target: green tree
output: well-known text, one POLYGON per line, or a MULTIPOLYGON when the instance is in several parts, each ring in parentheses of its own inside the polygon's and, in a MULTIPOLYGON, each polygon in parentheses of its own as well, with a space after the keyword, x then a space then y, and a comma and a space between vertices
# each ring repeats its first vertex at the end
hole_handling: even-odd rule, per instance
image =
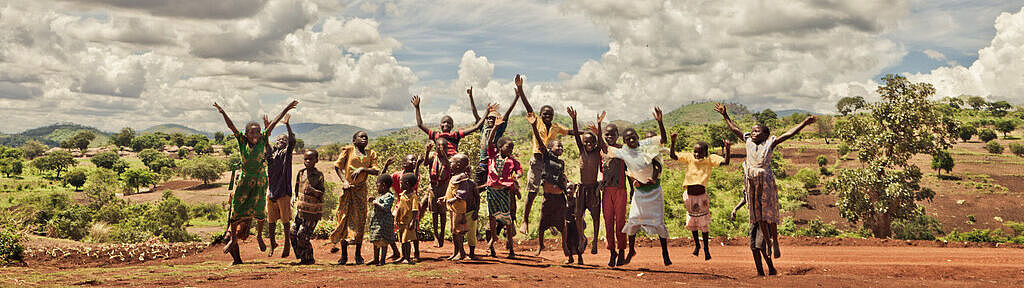
POLYGON ((963 125, 965 126, 961 126, 958 130, 958 136, 962 141, 966 142, 971 139, 973 135, 977 134, 977 130, 974 126, 968 125, 963 125))
POLYGON ((752 115, 759 124, 767 126, 772 127, 777 126, 778 115, 770 109, 766 109, 760 112, 756 112, 752 115))
POLYGON ((190 218, 188 206, 183 203, 179 198, 175 197, 171 191, 168 190, 163 192, 160 202, 148 210, 145 215, 146 222, 149 222, 146 226, 151 227, 153 235, 159 237, 168 242, 177 242, 198 241, 197 237, 188 233, 184 228, 190 218))
POLYGON ((1003 151, 1004 147, 999 143, 995 141, 991 141, 987 143, 986 144, 985 148, 989 153, 996 154, 1001 154, 1003 151))
POLYGON ((733 143, 736 143, 737 138, 735 134, 723 123, 710 123, 705 126, 704 133, 704 139, 711 139, 710 145, 714 147, 724 147, 724 140, 728 140, 733 143))
POLYGON ((305 148, 305 144, 303 139, 296 138, 295 151, 301 151, 305 148))
POLYGON ((24 155, 27 159, 31 160, 43 155, 47 149, 47 146, 35 140, 29 140, 23 144, 20 148, 24 155))
POLYGON ((1011 152, 1015 155, 1022 157, 1024 157, 1024 144, 1018 143, 1010 143, 1008 146, 1011 152))
POLYGON ((222 132, 219 131, 214 133, 214 140, 219 144, 224 144, 225 134, 222 132))
POLYGON ((1012 107, 1013 106, 1006 101, 998 101, 987 104, 987 109, 992 115, 997 117, 1001 117, 1005 116, 1012 107))
POLYGON ((92 221, 91 216, 92 212, 85 207, 76 204, 64 210, 57 212, 46 224, 47 236, 57 238, 76 240, 80 240, 88 234, 88 229, 91 225, 92 221))
POLYGON ((123 173, 128 169, 130 168, 130 164, 125 160, 123 159, 119 159, 112 165, 111 169, 119 175, 123 173))
POLYGON ((867 107, 867 104, 863 97, 859 96, 853 97, 844 97, 839 100, 836 105, 837 111, 844 116, 848 115, 848 114, 867 107))
POLYGON ((56 171, 56 178, 60 178, 60 173, 67 170, 67 169, 76 164, 76 162, 71 154, 66 151, 55 151, 42 157, 35 159, 33 162, 34 167, 40 170, 47 171, 56 171))
POLYGON ((91 208, 98 209, 107 205, 117 200, 116 194, 122 186, 116 174, 112 171, 104 169, 94 169, 89 172, 84 184, 84 192, 91 208))
POLYGON ((950 173, 955 164, 953 159, 949 153, 945 150, 940 150, 933 154, 931 165, 932 169, 937 171, 940 176, 943 169, 948 173, 950 173))
POLYGON ((131 144, 132 149, 136 152, 140 152, 146 149, 163 149, 166 142, 166 140, 159 136, 155 134, 142 134, 132 139, 131 144))
POLYGON ((209 138, 204 135, 198 134, 193 134, 186 136, 184 140, 184 145, 187 146, 194 147, 199 143, 204 142, 208 142, 209 138))
POLYGON ((146 169, 133 168, 124 172, 121 177, 124 181, 125 187, 125 191, 133 194, 139 192, 139 188, 143 186, 156 185, 160 175, 146 169))
POLYGON ((120 132, 112 136, 112 142, 118 147, 128 147, 132 146, 132 140, 135 138, 136 131, 129 127, 125 127, 120 130, 120 132))
POLYGON ((208 141, 204 140, 195 144, 193 147, 194 150, 197 154, 202 155, 209 154, 213 152, 213 148, 212 147, 208 141))
POLYGON ((144 165, 154 172, 161 171, 165 167, 175 167, 174 159, 172 159, 164 153, 153 149, 146 149, 138 154, 144 165))
POLYGON ((966 101, 969 106, 971 106, 972 109, 976 110, 980 110, 988 105, 987 101, 983 98, 979 96, 968 96, 966 101))
POLYGON ((98 167, 109 169, 112 169, 115 163, 120 159, 119 155, 116 152, 109 151, 103 152, 96 155, 89 160, 98 167))
POLYGON ((951 146, 950 123, 933 102, 928 100, 936 90, 928 83, 912 83, 903 76, 890 74, 881 78, 886 85, 878 87, 877 92, 881 97, 881 102, 869 105, 871 113, 855 115, 837 125, 837 131, 843 141, 858 150, 858 159, 865 164, 865 168, 843 169, 826 184, 826 190, 837 194, 837 205, 841 216, 854 223, 861 222, 872 231, 875 237, 886 238, 891 235, 892 220, 914 217, 919 211, 916 201, 934 198, 934 191, 920 186, 921 170, 908 160, 916 154, 934 154, 951 146))
POLYGON ((819 167, 825 167, 828 163, 828 159, 827 157, 823 155, 819 155, 816 160, 817 160, 817 165, 818 163, 819 167))
POLYGON ((9 177, 12 175, 19 175, 22 173, 23 163, 23 154, 21 150, 16 148, 12 148, 5 146, 0 146, 0 173, 4 173, 5 177, 9 177))
POLYGON ((87 168, 77 167, 66 173, 64 180, 66 183, 74 187, 75 187, 76 191, 80 189, 87 181, 87 168))
POLYGON ((170 140, 171 144, 175 145, 180 147, 185 145, 186 137, 184 134, 179 132, 174 133, 170 135, 170 140))
POLYGON ((180 166, 180 173, 186 177, 203 181, 204 185, 208 185, 212 181, 219 179, 221 173, 227 171, 226 164, 222 161, 211 156, 201 156, 190 159, 183 160, 180 166))
POLYGON ((977 134, 982 141, 984 142, 988 142, 993 140, 997 138, 996 134, 993 130, 985 128, 986 129, 980 129, 977 134))
POLYGON ((62 148, 70 149, 71 148, 76 148, 84 153, 88 147, 92 140, 94 140, 96 136, 95 134, 89 131, 78 131, 72 138, 68 139, 61 143, 62 148))
POLYGON ((1017 126, 1017 122, 1012 119, 1003 119, 996 122, 995 125, 996 130, 1004 134, 1004 139, 1007 138, 1007 134, 1016 130, 1017 126))
POLYGON ((817 117, 817 121, 815 123, 818 131, 818 135, 824 139, 827 145, 829 143, 829 139, 834 137, 834 126, 835 124, 834 117, 827 115, 822 115, 817 117))

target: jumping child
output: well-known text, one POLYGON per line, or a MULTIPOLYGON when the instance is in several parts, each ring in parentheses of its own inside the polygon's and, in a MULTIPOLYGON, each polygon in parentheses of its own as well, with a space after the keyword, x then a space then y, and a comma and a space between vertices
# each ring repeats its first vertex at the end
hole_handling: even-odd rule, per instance
MULTIPOLYGON (((687 209, 686 228, 692 232, 695 247, 692 254, 698 257, 701 245, 698 231, 703 233, 704 255, 706 261, 711 259, 708 242, 709 238, 710 210, 709 196, 706 192, 707 183, 710 177, 712 168, 718 166, 725 166, 729 164, 730 143, 726 139, 722 152, 725 157, 708 153, 709 145, 701 140, 694 145, 692 153, 676 153, 676 158, 687 165, 683 184, 688 192, 684 196, 684 201, 687 209)), ((672 134, 670 147, 675 147, 677 134, 672 134)))
MULTIPOLYGON (((392 176, 382 173, 377 177, 377 192, 379 196, 375 198, 371 196, 367 199, 373 207, 372 214, 369 225, 369 240, 374 246, 374 259, 366 265, 383 265, 386 261, 388 249, 389 245, 394 245, 395 239, 395 219, 392 210, 396 197, 389 191, 392 184, 392 176)), ((380 171, 385 173, 393 160, 389 159, 380 171)))
POLYGON ((510 211, 511 205, 515 200, 512 196, 518 196, 519 188, 516 180, 523 172, 520 164, 513 155, 515 143, 508 137, 495 138, 493 131, 488 136, 488 148, 487 152, 489 161, 488 168, 488 177, 486 186, 488 207, 488 226, 489 252, 492 257, 496 256, 494 244, 497 238, 497 223, 502 223, 506 228, 506 247, 508 251, 508 258, 515 258, 512 238, 515 236, 515 227, 512 215, 515 211, 510 211))
MULTIPOLYGON (((233 259, 232 265, 241 264, 239 241, 243 241, 248 238, 251 222, 254 218, 259 223, 258 228, 262 225, 265 218, 267 179, 265 160, 265 154, 269 144, 267 139, 270 132, 285 115, 299 103, 293 100, 280 114, 261 131, 258 122, 248 122, 245 127, 245 134, 240 133, 222 107, 216 103, 212 104, 223 117, 228 127, 238 142, 242 172, 239 178, 238 186, 231 197, 232 214, 229 220, 229 242, 226 246, 224 252, 230 253, 233 259)), ((266 249, 262 238, 262 229, 257 229, 256 238, 262 252, 266 249)))
POLYGON ((746 157, 743 167, 745 182, 744 198, 733 210, 731 217, 735 217, 736 211, 748 202, 751 248, 757 271, 759 276, 765 276, 760 259, 765 260, 769 268, 769 275, 777 275, 776 271, 770 256, 773 249, 775 258, 780 257, 777 228, 779 221, 779 210, 778 193, 774 174, 771 168, 771 159, 775 147, 800 132, 804 127, 815 122, 816 116, 809 116, 800 124, 779 137, 771 136, 769 128, 761 124, 754 125, 749 133, 744 134, 730 118, 724 105, 720 103, 715 103, 715 110, 721 114, 732 132, 746 142, 746 157))
MULTIPOLYGON (((560 232, 563 251, 568 258, 564 263, 568 264, 574 262, 572 255, 567 246, 567 234, 565 216, 567 207, 565 193, 568 183, 564 169, 566 164, 559 158, 563 153, 563 145, 556 139, 552 139, 546 144, 540 143, 538 147, 542 153, 542 169, 541 173, 543 180, 543 199, 541 211, 540 222, 538 229, 538 248, 536 255, 540 255, 544 248, 544 240, 547 228, 553 228, 560 232)), ((537 128, 537 118, 535 114, 528 112, 526 117, 532 128, 534 136, 539 138, 540 134, 537 128)), ((580 255, 579 263, 583 264, 582 255, 580 255)), ((578 229, 574 225, 573 229, 578 229)))
MULTIPOLYGON (((601 202, 601 197, 598 185, 598 175, 602 165, 602 150, 599 146, 597 136, 594 131, 581 132, 574 135, 580 156, 580 179, 579 188, 575 198, 577 202, 573 213, 576 218, 574 228, 578 230, 579 235, 584 235, 585 229, 584 213, 589 210, 594 227, 591 254, 597 254, 597 242, 600 224, 601 202)), ((567 112, 572 120, 574 131, 580 131, 577 119, 577 113, 572 107, 568 107, 567 112)), ((596 124, 593 128, 597 131, 601 131, 601 123, 605 115, 604 111, 598 115, 596 124)))
POLYGON ((342 148, 339 158, 335 161, 334 166, 335 171, 341 180, 342 191, 338 198, 339 204, 337 215, 338 226, 330 236, 330 242, 341 246, 341 257, 337 263, 343 265, 347 263, 348 257, 348 244, 355 244, 355 264, 364 264, 361 251, 367 213, 367 181, 368 175, 378 175, 379 171, 374 168, 377 158, 376 152, 365 148, 368 144, 368 137, 366 131, 358 131, 353 135, 352 144, 342 148))
MULTIPOLYGON (((610 253, 608 267, 626 265, 625 250, 627 243, 627 236, 623 231, 626 222, 627 186, 626 166, 623 160, 605 155, 601 168, 602 204, 602 209, 604 214, 606 247, 610 253)), ((613 122, 603 129, 603 137, 598 139, 601 149, 607 154, 609 147, 618 149, 623 147, 618 141, 619 137, 618 128, 613 122)), ((627 185, 632 189, 633 185, 627 185)))
POLYGON ((313 249, 310 239, 317 223, 322 218, 323 202, 325 190, 324 183, 324 175, 315 167, 319 157, 317 151, 310 149, 303 154, 305 168, 298 172, 295 184, 295 194, 299 197, 295 208, 298 212, 295 217, 293 229, 290 233, 296 257, 300 259, 299 265, 307 265, 314 264, 313 249))
MULTIPOLYGON (((271 151, 267 152, 266 159, 268 166, 268 176, 269 188, 267 195, 268 228, 270 246, 268 257, 272 257, 277 245, 275 234, 277 220, 281 220, 285 234, 290 230, 290 221, 292 217, 291 201, 292 197, 290 184, 290 178, 292 174, 292 154, 296 143, 295 136, 289 124, 290 115, 285 115, 283 122, 287 129, 287 133, 277 137, 271 151)), ((282 258, 287 258, 291 249, 289 236, 285 235, 282 258)), ((264 115, 265 125, 270 123, 264 115)))

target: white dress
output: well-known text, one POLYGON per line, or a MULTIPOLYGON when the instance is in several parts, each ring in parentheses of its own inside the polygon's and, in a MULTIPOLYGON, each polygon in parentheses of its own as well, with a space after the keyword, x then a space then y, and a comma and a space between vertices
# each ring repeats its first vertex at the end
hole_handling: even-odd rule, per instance
MULTIPOLYGON (((637 187, 633 195, 627 220, 622 232, 634 236, 641 228, 649 235, 657 235, 662 238, 668 238, 668 233, 664 218, 664 199, 659 179, 654 184, 637 187)), ((655 162, 662 163, 661 156, 669 151, 658 142, 653 142, 659 138, 651 138, 642 140, 638 149, 632 149, 627 146, 620 148, 611 147, 610 153, 613 157, 621 159, 626 163, 626 175, 641 182, 651 182, 653 175, 655 162)))

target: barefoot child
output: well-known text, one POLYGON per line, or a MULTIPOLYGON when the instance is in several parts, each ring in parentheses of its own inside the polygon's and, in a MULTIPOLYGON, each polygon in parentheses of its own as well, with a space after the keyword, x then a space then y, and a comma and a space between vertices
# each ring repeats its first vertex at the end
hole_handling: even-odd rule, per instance
POLYGON ((580 188, 580 184, 570 184, 565 194, 567 207, 564 221, 567 228, 565 235, 565 241, 563 245, 568 256, 571 260, 573 255, 578 255, 579 260, 578 263, 583 265, 582 256, 586 249, 587 243, 586 237, 579 231, 585 231, 585 223, 580 224, 576 223, 579 218, 576 217, 575 211, 578 211, 576 207, 577 200, 575 196, 580 188), (584 230, 579 230, 572 227, 582 226, 584 230))
MULTIPOLYGON (((627 190, 627 180, 625 164, 621 159, 611 157, 606 154, 603 159, 601 170, 602 202, 602 207, 605 223, 606 247, 610 252, 609 263, 610 267, 625 265, 625 250, 627 242, 627 236, 623 231, 626 220, 627 190)), ((603 129, 603 137, 598 139, 601 150, 607 154, 609 147, 622 148, 622 144, 618 143, 619 133, 617 126, 612 123, 603 129)), ((631 189, 633 185, 628 185, 631 189)))
MULTIPOLYGON (((402 164, 403 171, 397 171, 390 175, 391 179, 391 188, 396 198, 395 204, 393 210, 393 214, 397 211, 400 205, 409 204, 417 211, 421 211, 422 205, 420 205, 419 194, 418 178, 415 179, 412 189, 413 193, 409 195, 405 195, 402 185, 402 177, 406 174, 411 174, 418 177, 417 169, 425 158, 421 158, 415 154, 409 154, 404 157, 402 164), (412 198, 406 199, 407 196, 412 198)), ((415 235, 415 231, 412 231, 412 245, 414 250, 415 260, 419 261, 419 242, 415 235)), ((402 255, 392 242, 393 255, 392 260, 397 260, 401 259, 402 255)), ((395 231, 399 233, 399 238, 403 230, 399 223, 401 219, 396 217, 395 231)), ((419 223, 418 215, 413 222, 419 223)), ((418 232, 418 224, 414 227, 418 232)))
MULTIPOLYGON (((544 248, 544 240, 547 229, 553 228, 560 232, 563 251, 568 258, 565 263, 573 263, 572 253, 568 250, 566 237, 567 233, 565 225, 566 203, 566 198, 564 194, 568 184, 564 169, 566 164, 559 158, 563 152, 563 145, 556 139, 552 139, 547 144, 541 143, 537 145, 541 151, 542 171, 538 171, 542 175, 543 197, 540 220, 540 224, 538 228, 538 249, 536 253, 539 257, 544 248)), ((537 116, 529 112, 526 117, 531 126, 535 137, 541 137, 537 127, 537 116)), ((582 254, 579 259, 582 263, 582 254)))
POLYGON ((523 172, 520 164, 513 155, 514 147, 513 141, 507 137, 496 139, 493 132, 488 135, 488 157, 489 161, 488 168, 488 177, 486 187, 487 194, 489 229, 489 250, 491 257, 495 256, 494 243, 497 238, 497 223, 502 223, 506 228, 506 247, 508 251, 508 258, 515 258, 512 239, 515 235, 515 227, 512 217, 514 210, 510 211, 511 204, 514 200, 513 195, 519 193, 517 179, 523 172))
MULTIPOLYGON (((395 199, 395 194, 391 193, 392 180, 391 176, 385 173, 381 173, 377 178, 377 192, 379 196, 375 198, 371 196, 368 200, 373 208, 369 225, 369 240, 374 246, 374 259, 367 265, 381 265, 385 264, 387 256, 387 250, 389 246, 394 244, 395 238, 395 219, 392 210, 395 199)), ((392 161, 390 158, 386 163, 381 172, 386 172, 392 161)))
POLYGON ((355 264, 364 264, 361 251, 367 213, 367 178, 371 175, 378 175, 379 171, 373 168, 376 163, 377 155, 375 151, 367 149, 368 141, 367 132, 359 131, 353 135, 352 144, 343 148, 338 159, 334 164, 335 171, 341 180, 342 191, 338 198, 339 204, 336 218, 339 226, 330 234, 330 242, 340 244, 342 253, 338 263, 342 265, 346 264, 348 259, 348 244, 355 244, 355 264))
MULTIPOLYGON (((438 198, 436 201, 446 206, 451 220, 453 249, 453 253, 447 260, 464 260, 467 256, 466 252, 463 245, 463 240, 470 229, 476 229, 475 222, 471 222, 468 218, 467 206, 473 202, 477 202, 478 195, 476 185, 470 178, 469 167, 469 159, 466 155, 459 153, 450 158, 439 152, 439 158, 442 164, 450 168, 452 176, 447 186, 448 187, 444 197, 438 198)), ((440 143, 436 143, 434 148, 439 150, 443 147, 440 143)))
MULTIPOLYGON (((705 141, 697 142, 693 148, 693 153, 677 153, 675 157, 687 166, 683 185, 686 187, 687 192, 684 196, 684 201, 687 209, 686 228, 692 232, 695 247, 693 253, 694 257, 698 255, 701 247, 698 232, 703 232, 704 255, 706 261, 711 259, 708 243, 709 239, 710 209, 709 197, 706 191, 707 183, 710 177, 712 168, 718 166, 725 166, 729 164, 730 143, 726 139, 722 152, 724 157, 708 153, 709 146, 705 141)), ((670 147, 675 147, 677 134, 672 134, 670 147)))
MULTIPOLYGON (((484 123, 483 119, 479 119, 472 127, 459 131, 452 131, 454 126, 452 118, 446 115, 442 117, 440 125, 441 131, 435 131, 428 128, 423 124, 419 105, 420 101, 419 96, 414 96, 411 101, 415 109, 416 113, 417 126, 428 135, 428 139, 432 140, 440 138, 446 138, 447 144, 443 150, 446 155, 450 157, 457 153, 459 141, 464 137, 480 129, 484 123)), ((436 199, 443 196, 446 191, 446 185, 450 179, 450 173, 443 173, 441 165, 436 158, 431 164, 430 177, 430 182, 433 195, 428 199, 436 199)), ((430 206, 432 214, 432 227, 437 243, 437 247, 442 247, 445 233, 445 217, 446 209, 432 200, 430 206)), ((488 113, 495 107, 488 108, 488 113)))
POLYGON ((636 189, 632 196, 628 219, 623 229, 628 236, 629 252, 625 260, 627 265, 635 254, 635 238, 638 231, 642 229, 649 235, 658 235, 661 246, 664 265, 671 265, 667 244, 668 233, 664 218, 664 199, 659 177, 663 167, 661 156, 666 153, 672 156, 664 146, 667 142, 664 126, 661 122, 661 109, 655 108, 655 118, 658 122, 662 135, 660 143, 654 142, 655 138, 650 138, 640 141, 636 131, 632 129, 626 129, 623 134, 623 140, 627 147, 610 149, 610 153, 615 157, 622 159, 626 166, 626 172, 636 189))
MULTIPOLYGON (((290 180, 292 173, 292 155, 296 141, 289 123, 291 115, 285 115, 283 122, 287 129, 287 134, 281 135, 276 138, 273 148, 267 155, 269 188, 267 195, 268 228, 270 246, 268 257, 272 257, 277 245, 275 234, 276 222, 280 219, 285 233, 283 250, 281 255, 282 259, 288 257, 290 252, 290 241, 287 235, 290 228, 290 221, 292 217, 291 204, 292 197, 291 193, 290 180)), ((270 124, 265 115, 264 122, 270 124)))
POLYGON ((299 265, 307 265, 314 264, 313 249, 310 239, 317 223, 321 219, 325 189, 324 184, 324 175, 315 166, 319 159, 317 150, 308 150, 303 154, 305 168, 298 172, 295 185, 295 195, 299 196, 296 206, 297 213, 294 221, 295 225, 290 233, 296 257, 300 259, 299 265))
POLYGON ((398 263, 404 262, 410 264, 415 264, 419 259, 417 234, 419 223, 420 203, 418 189, 417 191, 418 184, 419 162, 415 171, 403 173, 399 181, 402 191, 398 202, 393 208, 393 213, 396 223, 395 225, 398 230, 398 238, 402 245, 402 257, 398 263), (416 255, 414 259, 410 253, 411 245, 416 244, 416 255))
POLYGON ((233 259, 233 265, 242 263, 238 243, 248 237, 251 222, 254 218, 259 223, 256 238, 262 252, 266 249, 262 239, 262 231, 261 227, 265 218, 267 179, 265 160, 265 154, 269 145, 267 137, 277 123, 292 109, 297 105, 299 101, 292 101, 280 114, 261 131, 258 122, 249 122, 245 127, 245 134, 240 133, 222 107, 215 103, 213 105, 223 117, 228 127, 238 142, 242 172, 239 178, 238 186, 231 197, 231 219, 229 219, 229 242, 226 246, 224 252, 230 253, 233 259))
MULTIPOLYGON (((598 145, 597 136, 593 130, 573 135, 580 155, 580 178, 579 189, 576 194, 576 200, 574 213, 576 226, 570 227, 578 230, 579 235, 584 235, 584 230, 585 221, 583 216, 586 211, 590 211, 591 219, 595 228, 600 226, 601 197, 598 186, 598 176, 602 163, 602 151, 598 145)), ((572 120, 574 131, 580 131, 577 119, 577 113, 572 107, 568 107, 567 112, 572 120)), ((599 229, 594 229, 591 254, 596 254, 599 229)), ((599 133, 605 112, 598 115, 594 129, 599 133)))
POLYGON ((751 250, 755 261, 755 266, 759 276, 765 276, 760 260, 764 259, 769 268, 769 275, 777 275, 770 256, 773 248, 775 258, 780 257, 777 233, 777 226, 779 222, 779 211, 778 194, 774 174, 771 168, 771 159, 775 147, 795 135, 806 126, 812 123, 817 119, 813 116, 809 116, 800 124, 779 137, 771 136, 769 128, 758 123, 753 127, 751 132, 744 134, 729 117, 725 105, 716 102, 715 110, 720 113, 733 133, 745 140, 747 158, 743 164, 745 183, 745 196, 732 212, 732 218, 739 208, 749 202, 748 212, 749 212, 751 250))

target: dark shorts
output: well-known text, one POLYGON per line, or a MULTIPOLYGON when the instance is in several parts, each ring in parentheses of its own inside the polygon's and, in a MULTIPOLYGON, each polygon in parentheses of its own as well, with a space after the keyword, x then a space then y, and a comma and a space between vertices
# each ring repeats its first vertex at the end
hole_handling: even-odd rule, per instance
POLYGON ((765 249, 767 241, 767 235, 762 232, 759 226, 759 223, 750 223, 749 239, 750 237, 750 249, 765 249))
POLYGON ((539 233, 543 233, 547 228, 554 227, 559 231, 564 232, 562 228, 565 222, 565 216, 567 207, 566 204, 566 198, 564 194, 549 194, 545 193, 543 196, 543 200, 541 210, 541 216, 540 220, 539 233))
POLYGON ((576 199, 576 215, 582 217, 584 211, 588 210, 595 215, 600 212, 601 206, 601 197, 597 183, 592 184, 579 184, 576 199))

